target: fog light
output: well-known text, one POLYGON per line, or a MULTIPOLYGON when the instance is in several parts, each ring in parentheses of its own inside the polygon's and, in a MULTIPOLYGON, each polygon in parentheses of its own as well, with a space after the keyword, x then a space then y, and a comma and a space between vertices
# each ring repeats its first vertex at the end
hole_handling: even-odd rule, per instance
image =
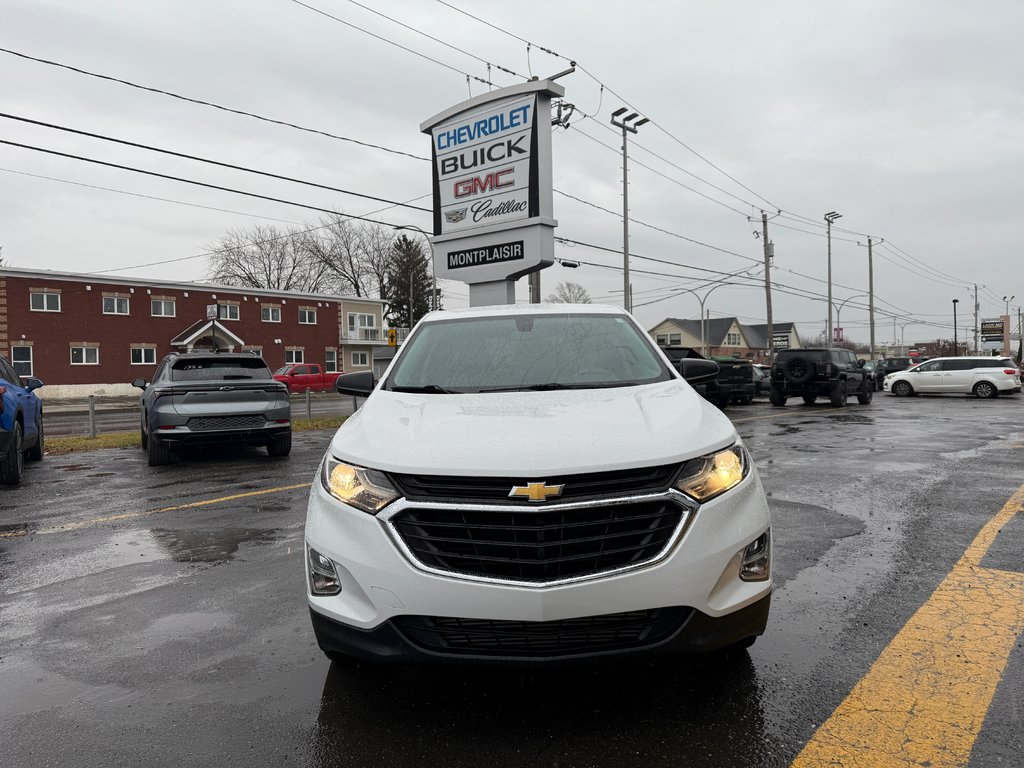
POLYGON ((748 545, 744 552, 740 570, 740 579, 746 581, 766 581, 770 575, 771 549, 770 528, 748 545))
POLYGON ((311 590, 314 595, 336 595, 342 591, 339 578, 333 562, 328 558, 309 546, 308 553, 309 574, 311 590))

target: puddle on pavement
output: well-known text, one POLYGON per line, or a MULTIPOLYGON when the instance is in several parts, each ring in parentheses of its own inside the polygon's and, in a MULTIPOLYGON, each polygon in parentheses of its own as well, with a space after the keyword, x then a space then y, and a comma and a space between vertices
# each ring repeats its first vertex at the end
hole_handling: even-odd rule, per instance
POLYGON ((186 529, 181 530, 156 528, 149 532, 157 543, 177 562, 222 562, 232 559, 237 553, 240 546, 244 543, 260 545, 275 541, 277 529, 224 529, 207 531, 186 529))
POLYGON ((874 420, 870 417, 858 414, 834 414, 827 417, 830 420, 841 423, 866 424, 873 424, 874 420))
POLYGON ((95 468, 90 465, 82 464, 70 464, 66 465, 57 467, 60 471, 69 472, 73 472, 89 470, 95 468))

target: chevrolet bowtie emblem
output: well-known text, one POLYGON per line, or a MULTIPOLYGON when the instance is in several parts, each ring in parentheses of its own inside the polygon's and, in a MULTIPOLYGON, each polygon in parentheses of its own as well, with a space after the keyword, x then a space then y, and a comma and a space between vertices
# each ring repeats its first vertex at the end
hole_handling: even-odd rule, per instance
POLYGON ((523 486, 513 486, 509 494, 509 498, 514 498, 523 497, 527 498, 532 502, 544 502, 548 497, 555 496, 561 496, 565 485, 547 485, 546 482, 530 482, 523 486))

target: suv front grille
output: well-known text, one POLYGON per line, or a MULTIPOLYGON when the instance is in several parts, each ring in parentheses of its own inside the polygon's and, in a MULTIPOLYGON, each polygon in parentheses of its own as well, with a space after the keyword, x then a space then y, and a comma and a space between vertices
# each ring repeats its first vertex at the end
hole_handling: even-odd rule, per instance
POLYGON ((261 415, 233 415, 231 416, 219 416, 193 417, 188 420, 188 428, 193 431, 208 431, 231 430, 262 428, 266 422, 266 418, 261 415))
POLYGON ((527 481, 543 480, 550 485, 565 485, 559 500, 605 495, 619 495, 662 491, 669 487, 679 468, 679 464, 595 473, 524 478, 476 477, 395 474, 391 476, 406 497, 412 499, 454 499, 499 501, 504 504, 514 503, 531 504, 527 499, 508 498, 513 486, 522 485, 527 481))
POLYGON ((592 507, 519 509, 497 508, 493 510, 418 507, 414 504, 396 514, 390 522, 414 557, 426 566, 443 571, 498 580, 543 583, 593 575, 650 561, 660 555, 669 544, 685 513, 683 507, 668 498, 645 501, 625 501, 592 507))
POLYGON ((671 638, 692 614, 691 608, 672 607, 543 622, 476 619, 420 616, 401 616, 393 619, 394 625, 409 641, 421 649, 441 654, 501 657, 528 657, 537 658, 582 655, 652 646, 671 638))

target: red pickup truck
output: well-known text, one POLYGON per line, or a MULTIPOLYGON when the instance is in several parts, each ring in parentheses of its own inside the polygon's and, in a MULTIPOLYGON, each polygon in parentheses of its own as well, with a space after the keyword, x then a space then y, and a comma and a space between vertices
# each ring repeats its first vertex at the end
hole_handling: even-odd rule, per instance
POLYGON ((294 393, 303 393, 308 389, 313 392, 334 391, 336 380, 341 372, 325 372, 323 366, 318 363, 287 364, 274 372, 274 379, 287 385, 289 392, 294 393))

